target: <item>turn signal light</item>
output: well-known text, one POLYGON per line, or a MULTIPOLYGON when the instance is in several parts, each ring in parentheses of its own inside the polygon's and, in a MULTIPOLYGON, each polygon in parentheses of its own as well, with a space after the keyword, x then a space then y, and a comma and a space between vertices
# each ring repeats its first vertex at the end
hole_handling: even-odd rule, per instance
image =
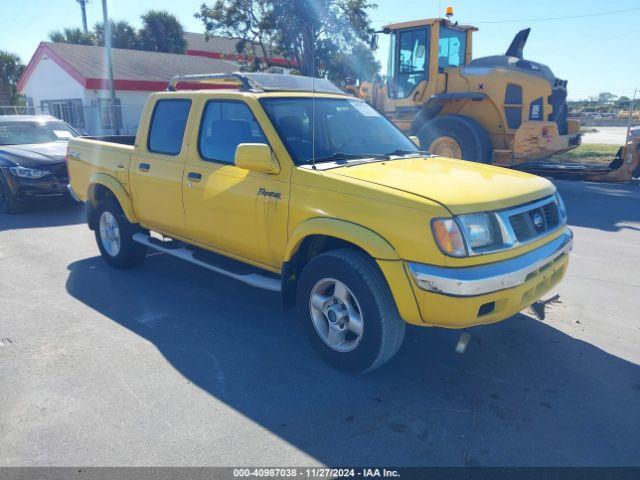
POLYGON ((445 254, 457 257, 465 256, 467 253, 461 231, 456 221, 450 218, 445 218, 443 219, 436 219, 432 221, 432 228, 435 240, 440 248, 445 254))

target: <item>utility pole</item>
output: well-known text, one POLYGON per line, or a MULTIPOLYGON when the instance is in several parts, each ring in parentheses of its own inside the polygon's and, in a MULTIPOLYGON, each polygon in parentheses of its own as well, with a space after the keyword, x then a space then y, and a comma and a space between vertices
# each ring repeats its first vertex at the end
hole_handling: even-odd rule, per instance
POLYGON ((88 33, 87 19, 86 14, 86 4, 91 0, 76 0, 80 5, 81 6, 82 18, 83 29, 84 33, 88 33))
POLYGON ((110 95, 110 100, 109 104, 111 121, 115 136, 120 134, 118 122, 115 114, 116 100, 113 75, 112 54, 111 48, 112 40, 112 36, 111 23, 109 19, 107 7, 107 0, 102 0, 103 18, 105 45, 105 54, 107 66, 108 84, 110 95))

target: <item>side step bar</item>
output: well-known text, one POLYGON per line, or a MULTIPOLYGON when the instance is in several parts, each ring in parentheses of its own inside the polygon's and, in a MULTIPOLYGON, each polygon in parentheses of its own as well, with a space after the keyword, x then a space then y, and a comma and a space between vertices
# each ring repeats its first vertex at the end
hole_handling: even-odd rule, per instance
POLYGON ((194 252, 185 247, 177 248, 167 248, 160 245, 156 242, 152 242, 149 236, 142 233, 137 233, 133 235, 133 240, 148 247, 178 258, 239 281, 256 288, 277 292, 281 292, 281 282, 277 279, 255 273, 243 274, 239 274, 219 267, 210 263, 194 258, 194 252))

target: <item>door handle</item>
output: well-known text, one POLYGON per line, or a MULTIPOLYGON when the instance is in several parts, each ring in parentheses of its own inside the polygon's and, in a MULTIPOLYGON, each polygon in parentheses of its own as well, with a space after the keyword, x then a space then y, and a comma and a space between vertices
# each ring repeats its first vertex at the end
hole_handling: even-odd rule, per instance
POLYGON ((202 176, 200 173, 193 172, 189 172, 187 176, 187 177, 189 181, 198 182, 201 180, 202 176))
POLYGON ((148 172, 150 169, 150 164, 146 163, 140 163, 138 166, 139 170, 143 172, 148 172))

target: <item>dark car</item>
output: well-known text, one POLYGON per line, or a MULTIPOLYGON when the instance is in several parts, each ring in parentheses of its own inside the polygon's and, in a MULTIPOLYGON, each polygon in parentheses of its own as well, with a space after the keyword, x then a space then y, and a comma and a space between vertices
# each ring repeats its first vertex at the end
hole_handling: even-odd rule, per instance
POLYGON ((68 140, 80 134, 65 122, 50 116, 17 116, 0 116, 0 212, 13 213, 20 210, 21 206, 30 201, 45 197, 59 197, 67 194, 68 176, 65 159, 68 140))

